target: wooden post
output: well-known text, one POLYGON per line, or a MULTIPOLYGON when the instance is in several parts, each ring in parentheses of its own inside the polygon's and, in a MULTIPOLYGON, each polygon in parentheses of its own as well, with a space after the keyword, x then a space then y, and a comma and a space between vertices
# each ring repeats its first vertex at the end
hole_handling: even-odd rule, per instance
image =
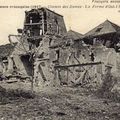
POLYGON ((30 54, 30 61, 32 65, 32 74, 30 79, 31 83, 31 90, 33 93, 34 87, 34 80, 33 82, 34 78, 34 59, 33 54, 30 54))
POLYGON ((44 13, 43 11, 42 18, 42 24, 43 36, 44 34, 44 13))
POLYGON ((67 68, 67 81, 68 83, 69 72, 67 68))

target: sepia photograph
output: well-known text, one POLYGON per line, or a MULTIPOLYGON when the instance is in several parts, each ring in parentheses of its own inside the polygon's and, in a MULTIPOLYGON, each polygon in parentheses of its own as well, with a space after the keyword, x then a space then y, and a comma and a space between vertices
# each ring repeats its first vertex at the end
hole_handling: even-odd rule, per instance
POLYGON ((53 0, 49 1, 45 0, 23 0, 19 1, 17 0, 0 0, 0 120, 120 120, 120 0, 53 0))

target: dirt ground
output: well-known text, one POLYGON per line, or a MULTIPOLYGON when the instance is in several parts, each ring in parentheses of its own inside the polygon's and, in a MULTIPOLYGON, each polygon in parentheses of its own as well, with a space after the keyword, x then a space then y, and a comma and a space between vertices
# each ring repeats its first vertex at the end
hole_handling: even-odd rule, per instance
POLYGON ((88 90, 84 90, 84 88, 76 88, 62 87, 60 88, 45 88, 41 91, 37 92, 35 97, 33 98, 14 97, 9 98, 4 98, 4 100, 2 100, 7 102, 0 102, 0 120, 120 120, 120 103, 114 102, 110 100, 101 98, 98 98, 88 90))

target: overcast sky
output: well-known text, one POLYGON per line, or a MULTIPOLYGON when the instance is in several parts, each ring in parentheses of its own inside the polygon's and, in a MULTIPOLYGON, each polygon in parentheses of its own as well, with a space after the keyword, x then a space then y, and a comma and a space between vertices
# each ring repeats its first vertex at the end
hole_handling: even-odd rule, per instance
MULTIPOLYGON (((89 9, 81 8, 53 8, 55 7, 51 8, 50 9, 64 16, 64 18, 67 29, 68 31, 71 27, 72 30, 79 32, 83 34, 87 32, 99 24, 103 22, 107 19, 119 25, 120 25, 120 12, 118 12, 118 9, 108 9, 94 8, 89 9)), ((23 28, 24 18, 25 16, 24 11, 29 9, 11 8, 0 8, 0 44, 4 44, 8 43, 8 35, 11 34, 17 34, 17 28, 23 28)), ((82 6, 91 4, 91 6, 95 4, 96 3, 91 3, 92 0, 48 0, 50 1, 46 0, 0 0, 0 6, 7 5, 9 6, 18 5, 16 6, 25 5, 29 6, 34 5, 39 5, 43 6, 48 7, 48 5, 59 6, 67 5, 82 6)), ((99 5, 101 4, 97 4, 95 5, 99 5)))

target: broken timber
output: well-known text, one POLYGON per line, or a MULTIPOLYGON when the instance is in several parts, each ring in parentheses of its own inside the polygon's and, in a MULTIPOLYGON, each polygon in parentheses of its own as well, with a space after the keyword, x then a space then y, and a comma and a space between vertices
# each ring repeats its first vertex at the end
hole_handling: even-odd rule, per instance
POLYGON ((67 65, 58 65, 54 66, 55 69, 59 68, 63 68, 76 67, 80 67, 84 66, 95 65, 102 64, 102 62, 92 62, 90 63, 85 63, 79 64, 67 65))

